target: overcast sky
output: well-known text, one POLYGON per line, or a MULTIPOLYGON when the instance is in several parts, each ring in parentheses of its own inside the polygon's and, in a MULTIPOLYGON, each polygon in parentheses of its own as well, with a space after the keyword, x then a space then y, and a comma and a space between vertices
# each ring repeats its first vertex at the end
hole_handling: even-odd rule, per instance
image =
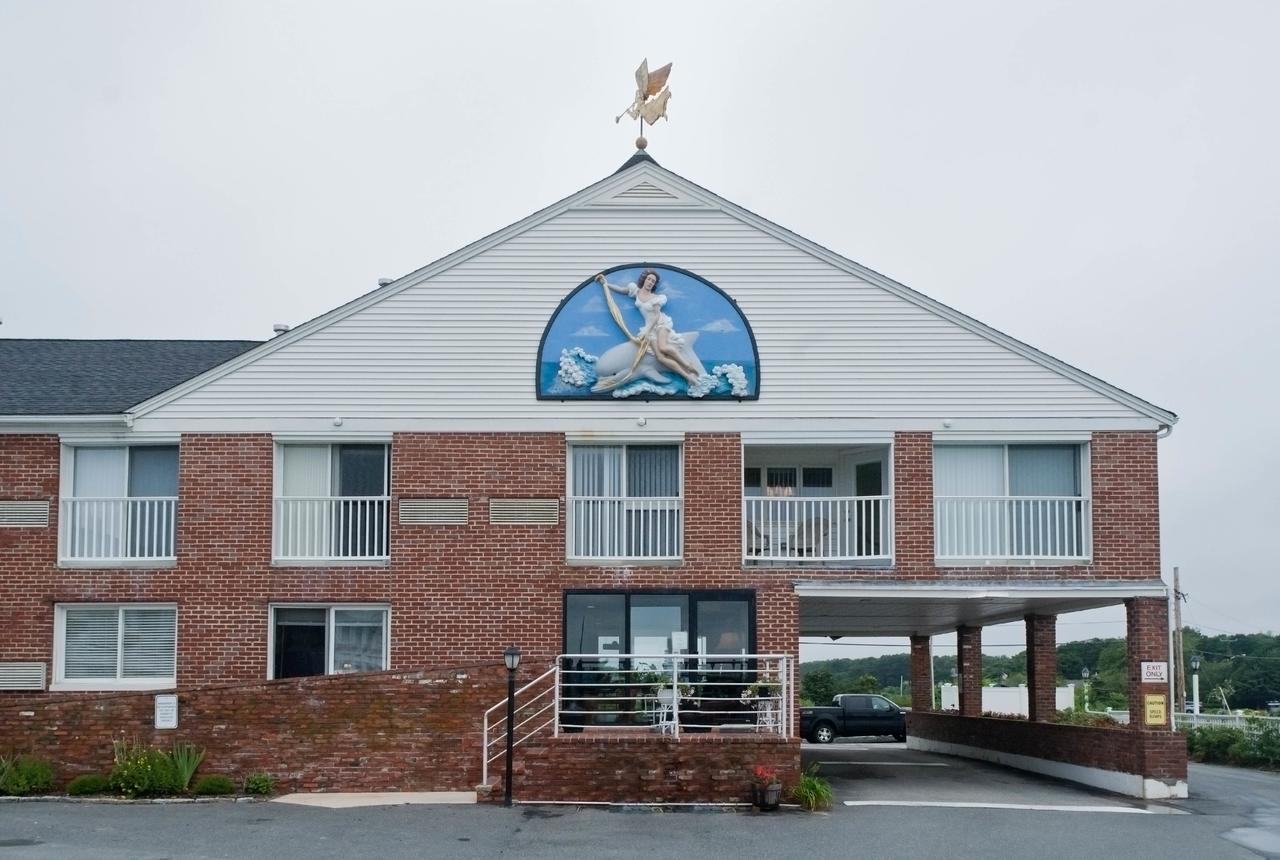
MULTIPOLYGON (((504 226, 611 173, 632 153, 635 125, 612 121, 631 99, 635 66, 673 61, 671 120, 650 131, 650 152, 666 167, 770 219, 1182 416, 1160 448, 1164 568, 1181 565, 1189 622, 1211 632, 1280 628, 1277 575, 1280 328, 1280 112, 1278 108, 1280 2, 661 3, 75 2, 0 2, 0 337, 267 338, 273 322, 299 323, 504 226)), ((1120 609, 1063 617, 1060 639, 1122 634, 1120 609)), ((884 649, 851 644, 805 648, 805 657, 863 655, 884 649)), ((1020 628, 988 630, 996 654, 1020 649, 1020 628)))

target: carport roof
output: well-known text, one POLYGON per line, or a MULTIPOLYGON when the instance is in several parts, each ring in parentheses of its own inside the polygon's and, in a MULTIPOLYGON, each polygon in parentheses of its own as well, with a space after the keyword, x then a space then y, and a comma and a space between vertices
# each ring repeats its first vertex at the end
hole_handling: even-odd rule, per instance
POLYGON ((985 626, 1020 620, 1029 614, 1059 614, 1115 605, 1133 597, 1167 597, 1167 588, 1162 581, 1113 582, 1059 581, 1002 581, 911 584, 889 583, 848 583, 821 581, 797 582, 794 589, 799 597, 799 631, 801 636, 889 636, 934 635, 953 631, 960 626, 985 626))

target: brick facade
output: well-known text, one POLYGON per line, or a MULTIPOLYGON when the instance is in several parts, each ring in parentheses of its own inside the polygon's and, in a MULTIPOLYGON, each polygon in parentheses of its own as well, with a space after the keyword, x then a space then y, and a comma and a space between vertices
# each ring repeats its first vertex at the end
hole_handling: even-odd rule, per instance
POLYGON ((982 656, 982 629, 975 627, 959 627, 957 631, 957 665, 959 692, 959 710, 963 716, 979 716, 983 713, 982 695, 983 679, 982 656))
MULTIPOLYGON (((1094 560, 1088 564, 1053 567, 938 567, 933 558, 932 434, 896 433, 893 450, 895 561, 894 568, 771 567, 743 565, 741 535, 742 444, 737 433, 688 433, 684 439, 684 557, 680 564, 610 567, 566 563, 565 513, 555 526, 490 525, 487 500, 500 497, 565 498, 568 444, 562 433, 396 433, 391 444, 390 563, 330 566, 271 564, 274 445, 269 433, 185 434, 181 437, 176 565, 164 568, 61 568, 56 564, 60 445, 55 435, 0 435, 0 499, 49 499, 50 527, 0 529, 0 652, 5 660, 44 661, 52 667, 54 605, 67 602, 162 601, 178 605, 178 683, 183 689, 234 684, 278 692, 299 688, 260 684, 267 675, 269 607, 277 603, 377 603, 390 605, 390 669, 403 672, 414 667, 493 662, 508 643, 521 645, 530 676, 562 650, 563 593, 570 589, 631 590, 735 590, 755 594, 756 652, 799 656, 799 602, 792 587, 797 580, 900 582, 981 579, 1153 580, 1160 575, 1154 433, 1094 433, 1090 459, 1094 505, 1094 560), (470 521, 456 526, 401 525, 393 512, 400 498, 467 497, 470 521)), ((1137 627, 1141 655, 1157 648, 1161 621, 1144 608, 1137 627)), ((965 713, 981 713, 977 652, 967 660, 965 713)), ((502 696, 501 690, 469 710, 471 721, 502 696)), ((135 698, 134 723, 150 708, 148 695, 135 698)), ((4 692, 0 702, 41 698, 4 692)), ((44 700, 66 700, 66 694, 48 693, 44 700)), ((924 681, 913 669, 913 687, 924 681)), ((680 795, 678 778, 669 790, 680 795)))
POLYGON ((1027 650, 1026 656, 1029 720, 1051 723, 1057 716, 1056 696, 1057 676, 1056 627, 1057 617, 1050 615, 1027 615, 1025 621, 1027 650))
POLYGON ((1171 706, 1168 683, 1142 683, 1141 663, 1145 661, 1165 662, 1167 671, 1173 671, 1169 663, 1169 632, 1168 605, 1166 601, 1152 598, 1140 598, 1126 601, 1126 637, 1130 726, 1145 726, 1145 697, 1149 695, 1163 696, 1167 715, 1171 706))
POLYGON ((931 636, 912 636, 910 640, 912 709, 918 711, 931 711, 935 709, 933 698, 934 681, 933 674, 931 636))

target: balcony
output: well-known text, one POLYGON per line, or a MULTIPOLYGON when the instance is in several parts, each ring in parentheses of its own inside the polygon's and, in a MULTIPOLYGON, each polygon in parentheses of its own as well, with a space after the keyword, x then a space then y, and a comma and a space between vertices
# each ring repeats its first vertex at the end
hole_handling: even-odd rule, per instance
POLYGON ((893 500, 891 496, 811 497, 744 497, 743 502, 743 555, 746 562, 825 563, 886 563, 893 558, 893 500))
POLYGON ((278 497, 274 499, 273 538, 273 559, 277 561, 303 563, 361 562, 380 562, 389 559, 389 521, 390 497, 384 496, 315 497, 278 497))
POLYGON ((1091 500, 1083 497, 1049 496, 951 496, 935 498, 935 553, 939 561, 988 563, 1002 561, 1082 561, 1091 557, 1091 500))
POLYGON ((634 561, 676 561, 682 557, 682 499, 678 497, 570 497, 569 502, 569 560, 611 562, 634 561))
POLYGON ((135 563, 172 563, 175 559, 176 513, 177 497, 72 497, 60 501, 60 527, 59 558, 61 562, 116 565, 135 563))

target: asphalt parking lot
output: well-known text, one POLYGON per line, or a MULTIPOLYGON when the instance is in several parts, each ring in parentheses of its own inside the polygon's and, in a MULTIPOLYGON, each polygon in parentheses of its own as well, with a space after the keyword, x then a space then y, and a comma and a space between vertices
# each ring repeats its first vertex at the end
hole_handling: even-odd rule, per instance
POLYGON ((1280 775, 1193 765, 1191 801, 1148 804, 992 766, 906 751, 901 744, 856 742, 804 748, 804 756, 829 774, 840 804, 828 814, 811 815, 789 809, 767 814, 717 810, 667 811, 643 808, 613 810, 570 806, 401 806, 331 809, 263 802, 162 805, 123 805, 38 801, 0 801, 0 860, 142 860, 268 857, 277 860, 365 857, 466 860, 503 857, 560 860, 567 858, 664 860, 867 856, 985 858, 990 857, 1077 860, 1083 857, 1170 858, 1280 858, 1280 775), (845 801, 894 805, 844 805, 845 801))

